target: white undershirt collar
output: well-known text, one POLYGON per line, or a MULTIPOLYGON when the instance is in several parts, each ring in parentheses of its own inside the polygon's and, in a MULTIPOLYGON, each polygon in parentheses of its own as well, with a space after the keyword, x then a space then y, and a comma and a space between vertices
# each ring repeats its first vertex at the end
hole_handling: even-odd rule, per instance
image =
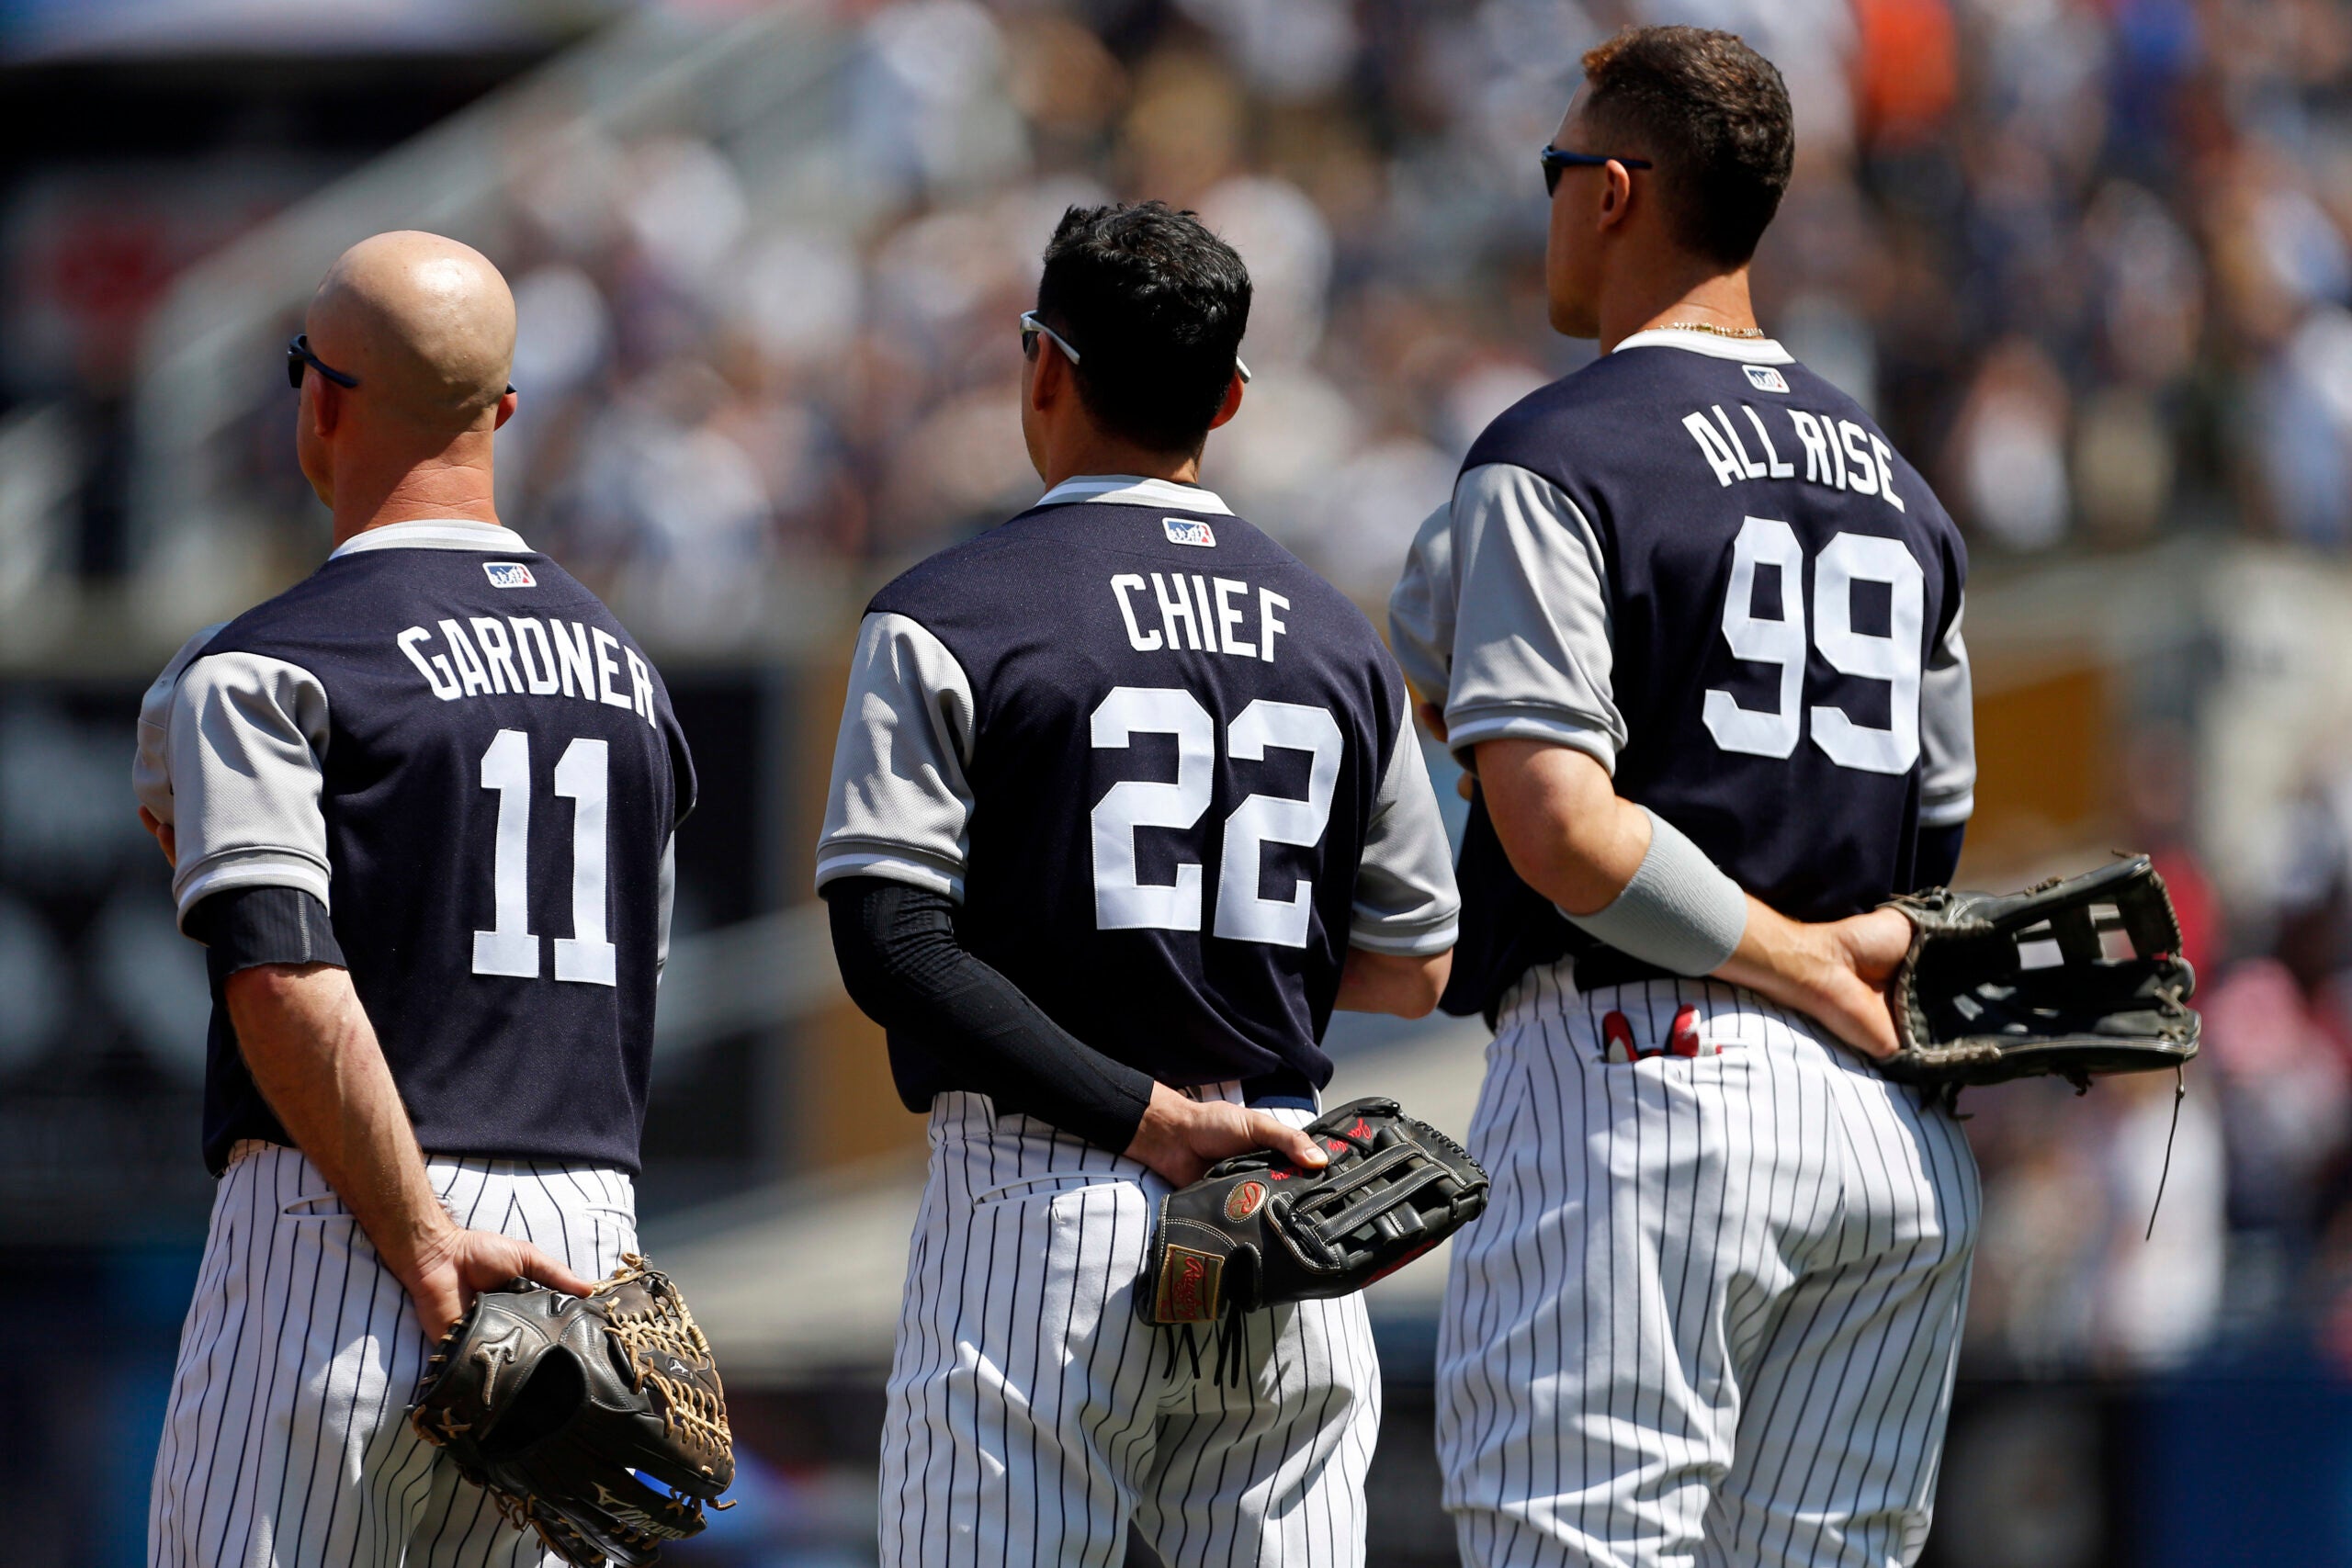
POLYGON ((1672 347, 1717 358, 1763 365, 1782 365, 1793 362, 1793 356, 1774 339, 1734 339, 1686 329, 1658 328, 1636 333, 1621 341, 1612 353, 1638 347, 1672 347))
POLYGON ((383 525, 362 532, 334 549, 328 559, 360 552, 390 548, 419 548, 527 553, 530 548, 519 535, 507 527, 459 519, 411 521, 383 525))
POLYGON ((1229 508, 1216 494, 1203 488, 1165 479, 1127 475, 1084 475, 1073 477, 1052 488, 1035 504, 1041 506, 1086 502, 1177 509, 1204 514, 1232 515, 1229 508))

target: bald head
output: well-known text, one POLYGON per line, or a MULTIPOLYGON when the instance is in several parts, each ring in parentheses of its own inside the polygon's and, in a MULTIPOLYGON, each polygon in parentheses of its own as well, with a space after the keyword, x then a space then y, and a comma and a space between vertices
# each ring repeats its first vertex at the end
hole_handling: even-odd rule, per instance
POLYGON ((426 431, 452 436, 486 427, 507 385, 516 333, 514 304, 503 277, 485 256, 458 242, 422 231, 398 231, 375 235, 348 249, 331 268, 310 305, 305 322, 314 350, 324 362, 356 378, 360 402, 426 431))

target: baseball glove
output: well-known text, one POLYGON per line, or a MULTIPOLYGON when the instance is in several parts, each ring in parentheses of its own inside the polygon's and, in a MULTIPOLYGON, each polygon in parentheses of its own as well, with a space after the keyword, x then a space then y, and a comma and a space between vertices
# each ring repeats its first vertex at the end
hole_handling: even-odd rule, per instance
POLYGON ((1200 1324, 1279 1303, 1345 1296, 1399 1269, 1477 1217, 1487 1203, 1488 1178, 1466 1152, 1442 1133, 1403 1113, 1396 1100, 1362 1099, 1335 1109, 1304 1129, 1330 1151, 1328 1166, 1303 1170, 1266 1150, 1222 1160, 1201 1179, 1161 1199, 1136 1301, 1139 1316, 1157 1325, 1200 1324))
POLYGON ((2192 968, 2180 955, 2179 924, 2161 878, 2143 855, 2008 896, 1937 888, 1892 901, 1914 923, 1913 940, 1893 979, 1889 994, 1900 1048, 1881 1068, 1899 1081, 1948 1090, 2039 1075, 2059 1076, 2084 1090, 2096 1076, 2176 1068, 2195 1056, 2200 1021, 2186 1004, 2196 985, 2192 968))
POLYGON ((717 1499, 733 1480, 733 1457, 721 1386, 709 1347, 672 1280, 630 1253, 618 1270, 583 1299, 516 1279, 506 1291, 484 1293, 440 1342, 426 1365, 410 1416, 416 1432, 447 1452, 466 1478, 487 1491, 511 1524, 536 1529, 548 1550, 578 1568, 640 1568, 656 1561, 661 1545, 704 1529, 703 1502, 717 1499))

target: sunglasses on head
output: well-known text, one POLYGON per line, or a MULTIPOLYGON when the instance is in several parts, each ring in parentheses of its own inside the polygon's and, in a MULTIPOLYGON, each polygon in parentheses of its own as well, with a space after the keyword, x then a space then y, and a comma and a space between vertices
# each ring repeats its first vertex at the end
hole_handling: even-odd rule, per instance
MULTIPOLYGON (((1052 341, 1069 363, 1075 366, 1080 362, 1080 355, 1062 336, 1043 323, 1033 310, 1023 312, 1020 318, 1022 349, 1024 357, 1035 357, 1039 336, 1052 341)), ((1245 363, 1237 355, 1235 363, 1236 373, 1246 385, 1251 378, 1251 374, 1245 363)))
POLYGON ((330 367, 318 357, 309 345, 307 333, 300 333, 292 338, 287 345, 287 370, 290 388, 300 390, 306 368, 313 367, 327 379, 345 389, 355 389, 359 383, 356 378, 330 367))
MULTIPOLYGON (((360 384, 357 378, 326 365, 310 347, 306 333, 300 333, 290 340, 287 346, 287 368, 290 388, 300 390, 306 369, 313 368, 329 380, 345 389, 355 389, 360 384)), ((516 389, 510 381, 505 388, 506 394, 513 394, 516 389)))
POLYGON ((1600 167, 1614 161, 1629 169, 1649 170, 1654 166, 1650 161, 1637 158, 1578 152, 1561 150, 1547 144, 1539 154, 1548 197, 1555 194, 1562 172, 1567 167, 1600 167))

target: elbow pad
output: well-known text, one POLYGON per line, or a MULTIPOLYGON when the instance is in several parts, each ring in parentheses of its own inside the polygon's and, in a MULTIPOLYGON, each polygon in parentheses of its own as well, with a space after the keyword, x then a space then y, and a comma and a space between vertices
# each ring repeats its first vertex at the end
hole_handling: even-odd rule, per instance
POLYGON ((1647 807, 1642 807, 1652 825, 1651 843, 1634 877, 1608 907, 1587 916, 1562 913, 1572 924, 1617 951, 1679 975, 1697 976, 1711 974, 1731 957, 1744 933, 1747 915, 1746 894, 1684 834, 1647 807))

